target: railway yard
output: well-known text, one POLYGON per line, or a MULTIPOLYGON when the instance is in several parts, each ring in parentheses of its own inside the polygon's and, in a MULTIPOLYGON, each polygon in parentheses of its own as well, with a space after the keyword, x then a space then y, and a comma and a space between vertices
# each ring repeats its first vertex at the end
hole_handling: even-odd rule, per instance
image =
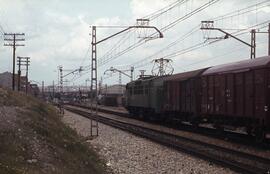
MULTIPOLYGON (((176 150, 162 146, 143 138, 138 137, 124 131, 107 126, 103 124, 100 124, 100 136, 92 142, 98 148, 99 153, 107 160, 107 164, 112 168, 115 173, 144 173, 145 171, 149 171, 149 173, 193 173, 234 173, 234 172, 215 165, 211 163, 198 159, 186 154, 181 153, 176 150), (162 161, 159 159, 165 159, 162 161)), ((76 129, 86 137, 89 132, 89 122, 86 118, 67 112, 67 116, 64 116, 64 122, 66 122, 76 129)))
MULTIPOLYGON (((117 116, 115 111, 104 108, 109 112, 113 111, 115 114, 100 113, 100 117, 97 118, 101 124, 101 134, 110 139, 108 140, 97 140, 97 145, 102 146, 101 154, 108 158, 108 164, 113 166, 114 171, 121 173, 140 173, 146 169, 154 173, 160 171, 168 171, 168 173, 186 173, 190 172, 201 173, 224 173, 233 172, 214 165, 216 164, 233 169, 235 171, 247 173, 267 173, 269 169, 270 159, 270 151, 261 150, 248 146, 230 142, 193 133, 184 131, 177 131, 177 130, 147 123, 125 117, 117 116), (155 150, 148 147, 149 140, 159 144, 164 145, 172 151, 171 153, 168 153, 166 148, 166 153, 170 154, 172 153, 172 161, 169 160, 171 156, 166 157, 164 161, 165 164, 157 164, 158 159, 158 158, 163 157, 160 147, 155 150), (181 157, 182 153, 181 152, 191 155, 188 160, 190 163, 190 158, 195 156, 211 162, 198 162, 203 165, 194 168, 197 158, 193 159, 195 161, 191 164, 187 164, 181 160, 187 157, 181 157), (146 139, 146 145, 140 144, 138 146, 135 139, 135 143, 125 140, 126 137, 137 135, 146 139), (121 134, 123 131, 113 129, 104 125, 109 125, 116 128, 134 134, 132 135, 126 134, 125 138, 112 136, 112 131, 114 135, 121 134), (148 155, 152 157, 148 165, 136 164, 138 161, 144 163, 148 160, 139 161, 139 160, 151 158, 148 155), (125 157, 125 153, 135 155, 136 159, 135 160, 125 157), (150 154, 146 155, 144 151, 145 149, 150 150, 150 154), (133 149, 135 145, 135 152, 129 152, 129 148, 133 149), (126 170, 121 171, 122 168, 118 169, 122 164, 126 170), (143 156, 139 155, 139 157, 133 153, 144 154, 143 156), (106 150, 114 148, 113 152, 106 150), (153 159, 153 154, 155 154, 157 159, 153 159), (117 161, 116 164, 109 162, 111 161, 117 161), (188 165, 184 170, 181 166, 185 166, 188 165), (110 145, 116 143, 116 146, 110 145), (125 141, 124 145, 120 144, 125 141), (132 161, 132 163, 127 162, 125 161, 132 161), (107 136, 105 132, 109 132, 107 136), (141 167, 133 167, 138 165, 141 167), (160 169, 155 167, 160 166, 160 169), (127 148, 122 149, 123 146, 127 148), (150 167, 156 168, 155 170, 150 167), (142 168, 143 165, 145 169, 142 168)), ((88 121, 90 111, 84 107, 66 106, 65 108, 69 111, 65 119, 71 126, 75 128, 86 137, 85 132, 89 132, 89 119, 88 121)), ((118 114, 123 116, 123 111, 118 114)))
POLYGON ((34 0, 0 0, 0 174, 239 174, 270 174, 270 0, 260 0, 237 1, 231 0, 130 0, 121 1, 91 0, 70 1, 60 0, 39 1, 34 0))

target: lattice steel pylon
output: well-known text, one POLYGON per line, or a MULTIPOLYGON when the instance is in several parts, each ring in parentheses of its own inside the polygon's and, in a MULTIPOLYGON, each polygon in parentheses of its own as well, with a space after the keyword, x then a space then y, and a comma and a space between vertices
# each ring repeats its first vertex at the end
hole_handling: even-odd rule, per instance
POLYGON ((98 90, 97 85, 98 87, 97 74, 97 45, 103 42, 120 34, 132 29, 145 28, 153 29, 157 31, 159 38, 163 38, 163 34, 157 28, 153 26, 130 26, 120 31, 105 38, 101 40, 97 41, 96 32, 96 30, 97 26, 92 26, 92 44, 91 42, 92 47, 92 51, 91 68, 91 100, 90 104, 91 110, 91 115, 94 117, 96 117, 96 120, 89 119, 91 120, 91 126, 90 128, 91 136, 99 136, 98 135, 98 109, 97 104, 98 94, 98 90), (95 135, 93 133, 94 128, 96 133, 95 135))
POLYGON ((251 49, 250 56, 251 54, 251 59, 254 59, 256 56, 256 31, 257 30, 253 29, 251 31, 251 49))
MULTIPOLYGON (((98 92, 97 69, 97 52, 96 47, 97 43, 96 32, 96 26, 93 26, 92 29, 92 44, 91 42, 92 47, 92 51, 91 68, 91 91, 90 89, 91 97, 90 105, 91 111, 91 116, 98 118, 97 117, 98 113, 97 98, 98 92)), ((99 131, 98 130, 98 121, 91 118, 90 121, 90 136, 93 137, 98 136, 99 131)))
POLYGON ((60 64, 60 66, 58 66, 60 79, 59 80, 60 87, 59 88, 60 92, 59 90, 61 98, 63 94, 63 68, 60 64))

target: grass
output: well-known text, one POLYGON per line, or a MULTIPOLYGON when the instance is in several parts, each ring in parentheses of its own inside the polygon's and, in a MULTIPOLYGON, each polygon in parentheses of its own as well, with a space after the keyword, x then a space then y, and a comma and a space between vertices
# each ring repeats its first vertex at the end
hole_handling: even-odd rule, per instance
POLYGON ((61 121, 61 117, 56 111, 54 107, 38 100, 38 99, 23 94, 10 91, 5 91, 0 88, 0 107, 6 106, 14 108, 17 114, 16 119, 16 128, 6 131, 0 129, 0 173, 6 174, 4 173, 20 174, 25 173, 29 174, 40 173, 53 173, 78 174, 82 173, 93 174, 106 173, 107 170, 104 162, 98 156, 88 145, 81 143, 82 138, 73 130, 67 126, 61 121), (28 161, 36 158, 37 162, 28 161))

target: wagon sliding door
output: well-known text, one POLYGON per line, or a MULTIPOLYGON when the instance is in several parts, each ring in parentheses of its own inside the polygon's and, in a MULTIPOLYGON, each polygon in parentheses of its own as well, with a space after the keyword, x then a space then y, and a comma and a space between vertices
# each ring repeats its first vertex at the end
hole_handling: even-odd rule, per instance
POLYGON ((201 111, 203 114, 207 114, 207 105, 208 105, 207 101, 208 95, 207 93, 208 89, 207 90, 208 86, 207 76, 203 76, 201 79, 202 86, 201 93, 202 91, 201 98, 201 111))
POLYGON ((227 115, 230 115, 231 116, 235 114, 234 109, 235 104, 233 103, 235 103, 234 96, 235 93, 234 88, 235 83, 234 82, 234 74, 227 74, 226 77, 226 105, 227 115))
POLYGON ((186 104, 185 111, 186 113, 190 113, 191 111, 192 98, 191 95, 191 86, 192 86, 191 82, 192 84, 191 80, 187 80, 184 82, 186 85, 186 104))
MULTIPOLYGON (((269 68, 266 72, 267 76, 267 82, 266 89, 267 93, 266 91, 267 95, 266 102, 267 102, 265 107, 266 117, 266 125, 268 125, 269 127, 270 123, 270 70, 269 68)), ((269 128, 270 130, 270 127, 269 128)))
POLYGON ((225 102, 226 102, 225 99, 225 90, 226 88, 225 83, 225 79, 226 75, 222 74, 220 75, 216 75, 214 81, 215 79, 215 114, 218 115, 224 115, 226 114, 225 105, 226 105, 225 102))
POLYGON ((186 83, 181 82, 180 85, 180 92, 181 104, 180 108, 181 106, 181 112, 184 113, 185 113, 186 109, 186 83))
POLYGON ((235 107, 236 112, 236 116, 243 117, 244 115, 244 96, 245 92, 244 81, 244 73, 239 73, 235 74, 235 86, 236 84, 235 88, 236 92, 235 90, 235 101, 236 109, 235 107))
POLYGON ((249 72, 245 72, 245 116, 247 117, 251 117, 253 116, 254 104, 254 88, 253 84, 254 85, 253 81, 254 81, 253 71, 247 71, 249 72))
POLYGON ((207 109, 209 114, 214 114, 214 107, 215 95, 214 90, 215 92, 214 83, 214 76, 208 76, 208 93, 207 91, 208 95, 208 105, 207 109))
POLYGON ((254 73, 255 93, 255 117, 259 119, 264 118, 265 116, 265 112, 264 108, 266 103, 265 102, 265 93, 266 95, 265 86, 265 74, 266 70, 262 69, 258 70, 256 70, 254 71, 255 75, 254 73))

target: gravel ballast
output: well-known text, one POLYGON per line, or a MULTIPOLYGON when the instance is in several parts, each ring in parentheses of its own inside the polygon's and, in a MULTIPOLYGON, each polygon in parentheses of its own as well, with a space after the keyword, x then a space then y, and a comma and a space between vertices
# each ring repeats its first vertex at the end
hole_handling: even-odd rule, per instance
MULTIPOLYGON (((236 173, 228 169, 226 169, 211 163, 177 151, 155 143, 148 140, 120 130, 101 124, 99 124, 99 136, 89 142, 107 162, 107 164, 115 174, 140 174, 145 173, 149 174, 164 173, 172 174, 201 173, 201 174, 208 173, 216 173, 223 174, 236 173)), ((75 129, 83 136, 88 136, 90 133, 90 121, 86 118, 80 116, 76 114, 66 111, 64 116, 63 121, 75 129)))
MULTIPOLYGON (((246 144, 246 145, 234 143, 226 140, 227 139, 219 139, 209 136, 199 134, 190 132, 188 131, 178 130, 160 125, 142 121, 141 120, 133 119, 128 117, 124 117, 111 114, 104 113, 100 113, 98 114, 104 117, 116 120, 121 120, 121 122, 125 122, 134 124, 135 125, 147 127, 152 129, 164 132, 178 136, 183 137, 185 137, 189 139, 197 140, 210 144, 215 145, 229 149, 242 152, 253 155, 270 159, 270 151, 265 149, 261 149, 255 148, 246 144)), ((89 112, 89 109, 85 109, 79 108, 85 111, 89 112)), ((104 107, 102 108, 106 108, 112 110, 111 107, 104 107)), ((124 110, 120 108, 120 112, 124 110)), ((114 111, 117 108, 113 108, 114 111)))

